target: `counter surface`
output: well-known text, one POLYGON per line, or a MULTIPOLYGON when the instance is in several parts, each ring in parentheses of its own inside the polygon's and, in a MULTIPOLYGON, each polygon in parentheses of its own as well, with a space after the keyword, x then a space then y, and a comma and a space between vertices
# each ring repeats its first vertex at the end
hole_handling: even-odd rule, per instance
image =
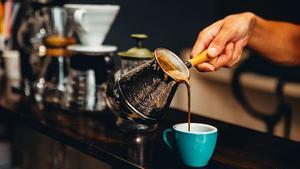
MULTIPOLYGON (((24 97, 11 91, 11 87, 2 84, 0 87, 0 118, 13 118, 23 125, 26 125, 48 136, 74 148, 110 165, 114 168, 161 168, 166 169, 185 168, 178 158, 176 154, 170 150, 164 143, 162 137, 162 132, 176 123, 182 122, 186 122, 187 114, 179 110, 174 109, 170 109, 160 122, 157 130, 147 133, 130 133, 119 130, 115 125, 115 119, 112 113, 107 111, 91 114, 74 114, 62 111, 58 109, 45 109, 42 105, 30 102, 30 99, 24 97)), ((269 168, 286 169, 290 168, 295 169, 300 169, 300 163, 299 157, 300 147, 300 143, 259 132, 219 121, 196 115, 191 115, 192 122, 206 123, 214 126, 218 128, 218 139, 216 148, 212 158, 209 163, 205 168, 222 169, 229 168, 258 168, 265 169, 269 168)))

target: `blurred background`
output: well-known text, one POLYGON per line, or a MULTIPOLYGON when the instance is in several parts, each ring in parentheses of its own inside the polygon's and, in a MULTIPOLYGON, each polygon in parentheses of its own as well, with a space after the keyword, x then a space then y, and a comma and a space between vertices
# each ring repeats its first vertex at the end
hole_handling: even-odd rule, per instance
MULTIPOLYGON (((300 78, 300 68, 287 68, 272 64, 262 58, 251 50, 247 50, 245 54, 245 62, 240 69, 236 68, 232 70, 224 69, 214 73, 199 73, 193 69, 191 78, 192 84, 192 112, 257 130, 268 132, 279 136, 288 137, 294 140, 300 140, 300 113, 300 106, 299 102, 300 94, 300 87, 299 82, 300 78), (233 80, 241 79, 239 85, 233 86, 233 80), (282 87, 282 93, 277 91, 282 87), (234 95, 233 87, 237 90, 234 95), (236 77, 233 79, 234 71, 236 77)), ((128 39, 128 35, 134 33, 144 33, 148 34, 150 38, 145 41, 145 46, 152 50, 158 47, 165 47, 179 54, 186 60, 198 34, 202 29, 214 22, 228 15, 241 12, 250 11, 262 17, 272 20, 285 21, 295 23, 300 23, 299 17, 298 2, 293 0, 281 1, 277 1, 268 0, 264 1, 254 0, 239 1, 231 0, 220 0, 200 1, 194 0, 188 1, 173 1, 169 0, 161 1, 140 1, 136 0, 106 1, 87 0, 83 2, 94 4, 100 3, 121 4, 121 11, 106 38, 105 43, 110 44, 115 44, 119 50, 125 50, 133 46, 128 39)), ((172 106, 180 109, 187 110, 186 105, 182 103, 187 101, 185 89, 181 88, 172 102, 172 106)), ((84 3, 79 0, 66 1, 72 3, 84 3)))
MULTIPOLYGON (((231 70, 223 69, 214 73, 199 73, 194 70, 192 72, 192 112, 250 128, 275 134, 279 136, 285 136, 295 140, 300 140, 299 129, 298 123, 300 119, 298 102, 300 94, 298 83, 300 74, 298 68, 287 68, 272 64, 264 60, 257 54, 250 50, 246 50, 244 60, 245 64, 240 65, 236 68, 231 70)), ((67 0, 63 1, 51 1, 59 6, 68 3, 91 4, 117 4, 121 6, 119 13, 104 41, 105 44, 112 44, 118 47, 118 51, 123 51, 133 46, 133 42, 129 39, 129 35, 135 33, 144 33, 149 35, 149 39, 144 42, 144 45, 152 51, 158 47, 165 47, 179 54, 187 60, 190 51, 195 41, 198 34, 201 30, 215 21, 231 14, 247 11, 251 11, 258 15, 267 19, 299 23, 299 17, 298 2, 290 0, 284 1, 273 1, 269 0, 263 1, 255 0, 247 1, 223 0, 199 1, 195 0, 187 1, 176 1, 167 0, 163 1, 137 0, 67 0)), ((12 26, 12 36, 13 48, 18 49, 17 39, 16 35, 25 16, 26 19, 32 1, 20 1, 21 7, 17 15, 15 23, 12 26)), ((175 98, 172 103, 172 106, 186 110, 185 104, 178 104, 186 100, 184 91, 179 90, 175 98)), ((27 66, 22 66, 22 74, 28 74, 27 66)), ((21 56, 22 64, 27 64, 26 56, 21 56)))
MULTIPOLYGON (((244 59, 238 66, 232 69, 224 69, 211 73, 199 73, 195 69, 191 70, 192 112, 204 116, 260 131, 294 140, 300 142, 300 67, 284 67, 271 63, 249 49, 244 52, 244 59)), ((266 19, 291 22, 300 24, 299 2, 292 0, 279 1, 269 0, 246 0, 242 1, 230 0, 210 0, 206 1, 192 0, 187 1, 179 0, 166 0, 162 1, 156 0, 54 0, 50 0, 52 4, 60 6, 67 3, 90 4, 120 4, 120 10, 103 43, 117 46, 117 51, 124 51, 135 45, 129 35, 139 33, 146 34, 150 37, 143 44, 152 51, 159 47, 165 47, 180 55, 184 59, 188 59, 190 52, 199 32, 204 28, 217 20, 221 19, 227 15, 246 11, 250 11, 266 19)), ((24 19, 29 18, 28 9, 38 8, 38 4, 44 0, 23 1, 17 1, 20 5, 16 15, 15 20, 11 26, 11 33, 10 48, 20 52, 21 73, 22 77, 32 78, 28 54, 18 44, 17 35, 24 19)), ((188 110, 186 104, 187 100, 185 88, 180 86, 170 106, 184 110, 188 110)), ((120 67, 120 59, 114 52, 113 58, 120 67)), ((34 136, 42 142, 47 142, 42 136, 34 136)), ((63 149, 64 153, 69 151, 76 152, 68 147, 63 149)), ((38 135, 33 132, 25 130, 17 133, 27 132, 33 135, 38 135)), ((61 145, 52 141, 51 146, 58 147, 61 145)), ((78 159, 87 157, 72 155, 78 159)), ((2 126, 9 126, 6 122, 2 122, 2 126)), ((12 136, 1 134, 3 138, 12 136)), ((34 155, 39 157, 39 152, 34 155)), ((43 150, 52 149, 48 147, 43 150)))

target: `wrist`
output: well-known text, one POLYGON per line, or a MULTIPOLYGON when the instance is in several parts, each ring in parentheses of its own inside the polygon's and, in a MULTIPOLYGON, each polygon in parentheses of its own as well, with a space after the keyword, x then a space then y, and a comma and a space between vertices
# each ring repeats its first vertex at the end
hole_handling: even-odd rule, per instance
POLYGON ((249 37, 252 33, 252 31, 253 33, 256 26, 256 23, 257 17, 254 13, 250 12, 245 12, 244 14, 248 20, 249 24, 249 37))
POLYGON ((248 41, 251 45, 251 41, 254 41, 252 40, 257 38, 255 38, 256 34, 255 36, 256 32, 255 34, 257 27, 257 22, 258 18, 254 13, 250 12, 246 12, 246 14, 249 20, 249 25, 248 36, 249 40, 248 41))

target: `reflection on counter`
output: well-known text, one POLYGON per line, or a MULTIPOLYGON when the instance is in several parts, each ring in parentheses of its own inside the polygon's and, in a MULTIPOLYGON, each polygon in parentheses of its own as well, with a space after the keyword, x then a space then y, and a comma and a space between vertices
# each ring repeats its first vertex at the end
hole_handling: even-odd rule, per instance
POLYGON ((16 139, 14 140, 13 145, 14 152, 12 160, 17 168, 24 169, 28 168, 33 169, 92 169, 99 168, 108 169, 113 168, 107 164, 93 158, 76 150, 71 147, 54 140, 44 135, 42 135, 28 128, 19 127, 14 130, 14 135, 16 139))

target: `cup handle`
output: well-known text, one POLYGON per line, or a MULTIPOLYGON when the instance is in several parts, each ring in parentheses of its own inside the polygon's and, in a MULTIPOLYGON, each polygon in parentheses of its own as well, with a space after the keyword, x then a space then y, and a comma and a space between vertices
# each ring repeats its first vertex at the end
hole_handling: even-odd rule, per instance
POLYGON ((170 128, 166 129, 163 133, 163 137, 164 141, 169 148, 173 150, 174 149, 173 146, 169 140, 168 135, 170 134, 168 133, 173 133, 173 130, 170 128))
POLYGON ((79 28, 86 32, 87 31, 84 27, 83 29, 82 23, 84 15, 86 12, 85 10, 81 9, 77 10, 74 12, 74 20, 78 27, 79 26, 81 27, 79 28))

